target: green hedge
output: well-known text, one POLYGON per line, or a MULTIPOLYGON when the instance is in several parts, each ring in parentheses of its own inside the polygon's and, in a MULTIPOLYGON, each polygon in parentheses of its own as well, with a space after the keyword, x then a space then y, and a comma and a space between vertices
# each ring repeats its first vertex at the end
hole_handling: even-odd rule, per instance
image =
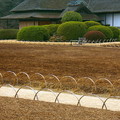
POLYGON ((69 11, 65 13, 62 17, 61 22, 75 21, 79 21, 82 22, 82 16, 80 15, 81 14, 73 11, 69 11))
POLYGON ((97 40, 102 40, 106 39, 106 37, 102 32, 98 31, 89 31, 83 36, 88 40, 92 40, 90 41, 97 40))
POLYGON ((119 29, 116 27, 110 26, 109 28, 112 30, 113 34, 113 38, 115 39, 119 39, 119 29))
POLYGON ((100 25, 96 25, 96 26, 89 27, 88 30, 89 31, 101 31, 106 37, 106 39, 110 39, 113 38, 113 33, 111 29, 109 27, 100 25))
POLYGON ((60 24, 51 24, 47 25, 41 25, 47 29, 51 37, 52 36, 55 34, 56 34, 58 28, 60 24))
POLYGON ((60 37, 61 36, 65 37, 65 40, 68 41, 72 40, 76 40, 80 37, 84 37, 82 36, 86 33, 87 29, 87 27, 83 22, 79 22, 69 21, 71 22, 66 22, 62 24, 58 27, 57 33, 60 37))
POLYGON ((102 25, 98 22, 94 21, 87 21, 83 22, 88 26, 88 28, 92 26, 98 25, 102 25))
POLYGON ((17 35, 17 39, 23 41, 47 41, 49 38, 49 34, 47 29, 43 27, 39 26, 31 26, 27 27, 24 27, 19 31, 17 35))
POLYGON ((0 29, 0 39, 16 39, 17 37, 18 30, 16 29, 0 29))

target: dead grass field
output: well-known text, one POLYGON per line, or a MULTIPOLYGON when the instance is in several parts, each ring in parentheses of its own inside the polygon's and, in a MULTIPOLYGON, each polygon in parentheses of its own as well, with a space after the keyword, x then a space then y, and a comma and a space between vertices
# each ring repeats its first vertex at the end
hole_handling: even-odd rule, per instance
POLYGON ((120 120, 120 112, 115 112, 103 110, 89 108, 79 107, 69 105, 65 105, 52 103, 42 102, 29 100, 21 99, 10 98, 4 97, 0 97, 0 120, 120 120))
MULTIPOLYGON (((120 92, 120 49, 118 48, 114 48, 94 47, 87 46, 81 47, 77 47, 66 45, 68 46, 60 45, 49 45, 33 44, 35 43, 30 44, 10 43, 0 43, 0 71, 2 74, 6 74, 6 71, 14 71, 15 73, 22 72, 27 72, 30 76, 34 73, 38 73, 38 72, 44 75, 53 74, 54 74, 60 78, 64 76, 69 75, 74 77, 78 80, 82 77, 90 77, 94 80, 98 80, 100 78, 108 78, 114 85, 114 86, 118 88, 116 92, 118 95, 120 92)), ((84 81, 85 84, 89 82, 84 81)), ((68 82, 65 83, 68 85, 68 82)), ((103 85, 106 87, 106 84, 103 85)))

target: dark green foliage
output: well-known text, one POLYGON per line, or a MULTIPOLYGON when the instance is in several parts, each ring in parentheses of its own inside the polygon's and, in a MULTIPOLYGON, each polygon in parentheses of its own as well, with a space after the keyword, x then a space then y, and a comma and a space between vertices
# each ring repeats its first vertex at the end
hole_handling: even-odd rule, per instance
POLYGON ((106 37, 106 39, 110 39, 113 38, 113 33, 111 29, 109 27, 100 25, 96 25, 96 26, 89 27, 88 30, 89 31, 101 31, 106 37))
POLYGON ((110 24, 105 24, 105 26, 110 26, 110 24))
POLYGON ((113 33, 113 37, 114 39, 118 39, 119 37, 119 29, 116 27, 110 26, 109 28, 111 29, 113 33))
POLYGON ((118 41, 120 41, 120 28, 119 31, 119 36, 118 41))
POLYGON ((106 39, 106 37, 102 32, 98 31, 91 31, 87 32, 84 36, 87 40, 92 40, 90 41, 95 40, 102 40, 106 39))
POLYGON ((62 24, 58 27, 57 34, 61 36, 64 36, 66 40, 66 41, 75 40, 76 40, 80 37, 84 37, 82 36, 86 33, 87 27, 83 22, 76 22, 72 21, 70 22, 66 22, 62 24))
POLYGON ((47 29, 51 37, 52 36, 55 34, 56 34, 57 30, 59 26, 59 24, 51 24, 47 25, 41 25, 47 29))
POLYGON ((61 21, 62 22, 74 21, 78 21, 82 22, 82 16, 78 13, 73 11, 69 11, 65 13, 62 18, 61 21))
POLYGON ((8 15, 9 14, 11 9, 12 9, 19 4, 25 0, 0 0, 0 17, 6 15, 8 15))
POLYGON ((94 21, 86 21, 85 23, 88 27, 88 28, 92 26, 98 25, 102 25, 98 22, 94 21))
MULTIPOLYGON (((0 0, 0 17, 6 16, 6 15, 10 14, 10 10, 17 6, 19 4, 25 0, 0 0)), ((10 20, 8 21, 4 20, 0 20, 0 28, 3 29, 17 29, 18 27, 18 21, 16 20, 10 20)))
POLYGON ((49 38, 49 34, 47 29, 43 27, 39 26, 31 26, 29 27, 24 27, 18 32, 17 39, 23 41, 47 41, 49 38))
POLYGON ((18 30, 16 29, 0 29, 0 39, 16 39, 17 37, 18 30))

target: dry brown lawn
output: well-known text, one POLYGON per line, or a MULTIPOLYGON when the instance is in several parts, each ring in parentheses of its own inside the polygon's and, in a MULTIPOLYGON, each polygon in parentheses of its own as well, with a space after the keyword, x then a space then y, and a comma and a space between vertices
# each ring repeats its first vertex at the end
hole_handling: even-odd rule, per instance
POLYGON ((103 110, 97 109, 88 108, 72 106, 70 105, 66 105, 51 103, 35 101, 29 100, 19 99, 3 97, 0 97, 0 120, 120 120, 120 112, 115 112, 103 110))
MULTIPOLYGON (((77 47, 66 45, 68 46, 60 45, 52 45, 30 44, 10 43, 0 43, 0 71, 2 74, 6 74, 6 71, 13 71, 16 73, 23 71, 29 73, 27 74, 32 75, 34 73, 38 72, 46 76, 46 75, 50 74, 54 74, 60 78, 61 78, 66 75, 72 76, 76 78, 77 80, 81 78, 82 77, 90 77, 94 80, 96 80, 100 78, 108 78, 113 83, 115 87, 120 87, 120 50, 119 48, 115 48, 95 47, 89 47, 91 46, 85 47, 87 46, 81 47, 77 47)), ((117 91, 117 93, 120 92, 120 91, 117 91)))

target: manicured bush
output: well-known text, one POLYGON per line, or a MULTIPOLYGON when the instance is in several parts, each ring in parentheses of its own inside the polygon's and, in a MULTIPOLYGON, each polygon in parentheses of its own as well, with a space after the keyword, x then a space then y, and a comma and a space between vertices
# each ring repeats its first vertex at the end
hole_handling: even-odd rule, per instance
POLYGON ((75 21, 79 21, 82 22, 82 16, 78 13, 73 11, 69 11, 65 13, 62 17, 61 22, 75 21))
POLYGON ((97 40, 102 40, 106 39, 106 37, 102 32, 98 31, 91 31, 87 32, 84 36, 87 40, 92 40, 90 41, 97 40))
POLYGON ((59 26, 59 24, 50 24, 48 25, 43 25, 43 27, 45 27, 48 31, 51 37, 52 36, 55 34, 56 34, 57 30, 59 26))
POLYGON ((119 36, 118 41, 120 41, 120 28, 119 31, 119 36))
POLYGON ((16 39, 17 37, 18 30, 16 29, 0 29, 0 39, 16 39))
POLYGON ((118 39, 119 37, 119 29, 116 27, 110 26, 109 28, 111 29, 113 33, 113 37, 114 39, 118 39))
POLYGON ((66 41, 75 40, 76 40, 80 37, 84 37, 82 36, 86 33, 87 27, 83 22, 76 22, 72 21, 70 22, 66 22, 62 24, 58 27, 57 34, 61 36, 64 36, 66 41))
POLYGON ((110 39, 113 38, 113 33, 111 29, 109 27, 100 25, 96 25, 96 26, 89 27, 88 30, 89 31, 101 31, 106 37, 106 39, 110 39))
POLYGON ((17 35, 17 39, 23 41, 47 41, 49 38, 49 34, 47 29, 43 27, 39 26, 31 26, 27 27, 24 27, 19 31, 17 35))
POLYGON ((85 23, 88 27, 89 29, 89 27, 97 25, 102 25, 98 22, 94 21, 85 21, 85 23))

